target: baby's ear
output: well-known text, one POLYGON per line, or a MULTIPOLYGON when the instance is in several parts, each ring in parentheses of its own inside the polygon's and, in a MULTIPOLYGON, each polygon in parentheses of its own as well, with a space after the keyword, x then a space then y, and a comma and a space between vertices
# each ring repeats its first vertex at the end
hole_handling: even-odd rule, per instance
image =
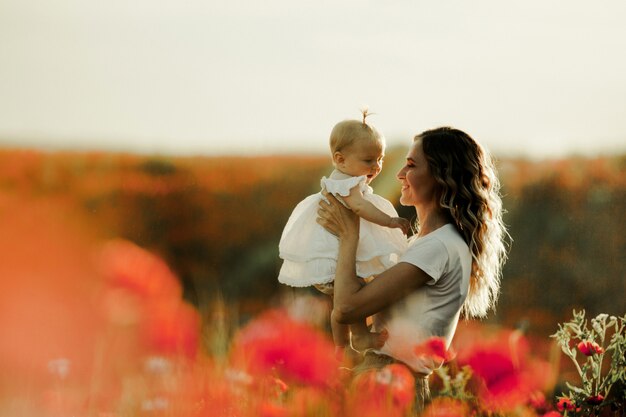
POLYGON ((336 165, 342 164, 343 163, 345 159, 343 155, 340 151, 336 151, 333 155, 333 160, 336 165))

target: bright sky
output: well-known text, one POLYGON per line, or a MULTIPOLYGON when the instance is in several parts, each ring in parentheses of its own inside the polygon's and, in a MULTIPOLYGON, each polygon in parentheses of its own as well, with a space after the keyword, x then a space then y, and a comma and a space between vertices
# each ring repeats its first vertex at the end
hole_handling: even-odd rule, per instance
POLYGON ((413 134, 440 125, 452 125, 468 132, 497 154, 551 157, 574 153, 593 154, 626 151, 626 1, 540 0, 507 1, 333 0, 205 0, 0 0, 0 145, 38 146, 47 149, 98 149, 185 154, 326 152, 328 135, 334 123, 346 118, 359 118, 359 108, 365 104, 376 114, 369 120, 384 132, 390 144, 409 143, 413 134))

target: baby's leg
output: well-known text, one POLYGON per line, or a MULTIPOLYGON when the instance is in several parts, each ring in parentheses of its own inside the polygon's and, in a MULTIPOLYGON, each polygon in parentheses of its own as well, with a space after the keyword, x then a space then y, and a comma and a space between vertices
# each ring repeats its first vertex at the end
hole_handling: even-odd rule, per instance
POLYGON ((335 345, 335 355, 337 359, 341 364, 341 367, 350 368, 361 360, 360 355, 351 347, 350 334, 350 330, 352 326, 342 324, 335 320, 333 312, 332 311, 330 322, 332 333, 333 341, 335 345))
POLYGON ((336 349, 342 349, 350 346, 350 326, 338 323, 331 314, 331 320, 330 322, 333 340, 335 345, 336 349))
MULTIPOLYGON (((382 347, 386 339, 387 335, 386 334, 372 333, 367 325, 367 320, 365 319, 357 323, 350 325, 351 341, 351 348, 359 352, 364 353, 367 349, 378 348, 382 347)), ((366 278, 362 278, 362 285, 365 285, 371 281, 374 277, 370 277, 366 278)))
POLYGON ((352 348, 357 351, 363 351, 369 347, 373 347, 367 344, 369 337, 370 332, 365 320, 350 325, 350 343, 352 348))
MULTIPOLYGON (((334 318, 331 311, 330 324, 331 330, 336 352, 338 357, 342 356, 345 348, 350 346, 350 341, 349 326, 338 323, 334 318)), ((333 281, 328 283, 320 284, 315 284, 314 287, 319 291, 331 297, 331 301, 334 301, 333 297, 334 289, 334 285, 333 281)))
POLYGON ((379 333, 371 332, 365 321, 350 325, 351 339, 351 347, 356 351, 363 353, 369 349, 376 349, 383 346, 387 338, 387 332, 379 333))

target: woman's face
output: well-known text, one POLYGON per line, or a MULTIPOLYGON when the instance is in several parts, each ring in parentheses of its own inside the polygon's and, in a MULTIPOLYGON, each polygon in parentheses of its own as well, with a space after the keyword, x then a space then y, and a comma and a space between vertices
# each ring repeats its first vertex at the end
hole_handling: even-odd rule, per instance
POLYGON ((426 204, 434 201, 436 193, 436 183, 430 172, 430 169, 423 152, 422 139, 418 137, 414 142, 407 155, 405 166, 398 172, 397 177, 400 181, 402 186, 401 191, 400 203, 405 206, 417 206, 426 204))

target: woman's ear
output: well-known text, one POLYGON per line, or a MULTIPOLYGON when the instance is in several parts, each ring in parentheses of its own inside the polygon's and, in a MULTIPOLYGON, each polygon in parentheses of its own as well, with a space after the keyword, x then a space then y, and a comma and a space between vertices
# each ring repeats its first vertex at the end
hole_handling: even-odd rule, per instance
POLYGON ((343 163, 345 159, 343 155, 340 151, 336 151, 333 155, 333 161, 337 167, 338 166, 342 164, 344 164, 343 163))

